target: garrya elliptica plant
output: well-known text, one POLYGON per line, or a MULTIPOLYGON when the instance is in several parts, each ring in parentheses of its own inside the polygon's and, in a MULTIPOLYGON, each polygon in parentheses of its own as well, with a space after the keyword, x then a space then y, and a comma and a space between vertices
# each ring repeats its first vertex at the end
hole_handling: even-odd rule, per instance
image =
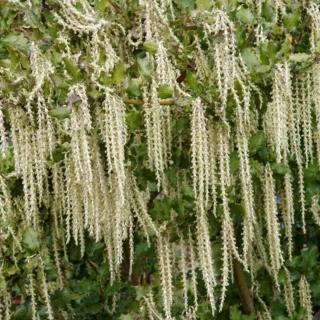
POLYGON ((0 25, 0 319, 36 320, 43 319, 167 319, 244 319, 290 319, 311 320, 320 307, 320 270, 318 250, 320 235, 320 4, 316 1, 282 0, 248 1, 226 0, 0 0, 0 25))

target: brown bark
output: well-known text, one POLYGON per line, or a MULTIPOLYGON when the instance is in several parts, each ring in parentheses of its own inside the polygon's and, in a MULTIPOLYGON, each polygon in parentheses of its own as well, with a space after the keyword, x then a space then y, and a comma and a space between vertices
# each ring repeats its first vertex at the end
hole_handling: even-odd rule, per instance
POLYGON ((249 289, 245 280, 245 279, 241 264, 238 260, 234 259, 233 261, 234 277, 234 281, 238 291, 241 303, 242 306, 244 311, 247 315, 256 313, 255 312, 254 305, 249 289))

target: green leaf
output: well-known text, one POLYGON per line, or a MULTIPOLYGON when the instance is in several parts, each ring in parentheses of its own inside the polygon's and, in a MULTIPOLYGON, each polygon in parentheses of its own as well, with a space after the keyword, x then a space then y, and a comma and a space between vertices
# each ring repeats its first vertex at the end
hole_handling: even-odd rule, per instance
POLYGON ((264 171, 264 167, 262 163, 256 160, 250 160, 250 169, 252 176, 256 176, 258 177, 262 175, 264 171))
POLYGON ((159 221, 165 221, 169 219, 172 206, 172 202, 170 198, 165 196, 163 200, 157 199, 153 201, 153 207, 150 211, 152 218, 154 218, 159 221))
POLYGON ((289 320, 291 319, 283 315, 279 315, 275 317, 275 320, 289 320))
POLYGON ((267 74, 271 69, 271 65, 260 65, 262 66, 257 66, 255 70, 257 73, 258 74, 267 74))
POLYGON ((30 306, 25 304, 23 304, 16 310, 12 319, 15 320, 31 320, 32 318, 32 311, 30 306))
POLYGON ((274 12, 273 8, 266 2, 265 1, 262 5, 261 12, 261 16, 267 20, 269 22, 273 21, 272 20, 272 19, 274 12))
POLYGON ((237 152, 231 152, 230 155, 230 167, 231 173, 234 173, 238 171, 240 166, 240 162, 239 157, 237 152))
POLYGON ((134 320, 135 316, 127 315, 122 314, 119 319, 120 320, 134 320))
POLYGON ((301 255, 302 257, 302 262, 300 263, 300 267, 302 268, 304 272, 307 272, 307 270, 312 270, 317 264, 317 260, 319 256, 319 254, 317 246, 313 245, 312 246, 307 249, 309 250, 302 251, 301 255))
POLYGON ((171 98, 173 94, 174 90, 168 85, 167 84, 163 84, 159 86, 157 90, 158 92, 158 96, 160 99, 164 99, 171 98))
POLYGON ((51 11, 45 8, 44 10, 43 8, 43 14, 47 22, 52 23, 55 21, 54 16, 51 11))
POLYGON ((257 131, 257 132, 253 134, 250 138, 249 145, 249 150, 250 154, 255 154, 265 142, 265 137, 263 131, 257 131))
POLYGON ((59 163, 59 162, 64 160, 64 155, 62 151, 57 148, 52 151, 52 156, 55 163, 59 163))
POLYGON ((311 55, 310 54, 302 53, 298 53, 290 55, 289 60, 296 62, 302 62, 306 61, 311 58, 311 55))
POLYGON ((210 0, 196 0, 196 6, 198 11, 211 11, 212 7, 213 7, 214 1, 210 0))
POLYGON ((72 288, 73 292, 81 294, 83 293, 87 293, 93 290, 97 289, 97 283, 94 281, 84 278, 80 280, 71 280, 70 283, 70 287, 72 288))
POLYGON ((4 30, 9 28, 12 23, 13 23, 14 19, 18 13, 19 12, 11 10, 8 8, 4 8, 1 10, 2 18, 1 20, 0 18, 0 29, 2 29, 4 30))
POLYGON ((274 36, 278 36, 282 37, 284 33, 284 29, 283 27, 278 25, 279 24, 273 24, 271 31, 272 35, 274 36))
POLYGON ((191 200, 193 200, 195 197, 194 193, 193 188, 190 187, 190 186, 184 185, 186 186, 182 186, 181 191, 184 197, 185 198, 191 200))
POLYGON ((102 13, 107 6, 108 6, 109 2, 109 0, 100 0, 96 6, 97 10, 101 11, 102 13))
POLYGON ((241 320, 254 320, 254 315, 252 314, 248 315, 242 315, 241 320))
POLYGON ((140 86, 138 84, 132 83, 134 84, 130 84, 126 90, 126 91, 129 95, 134 97, 138 97, 142 95, 142 91, 140 86))
POLYGON ((145 75, 150 76, 152 71, 149 63, 147 59, 143 59, 139 58, 137 60, 139 70, 139 74, 141 75, 145 75))
POLYGON ((132 132, 139 128, 141 126, 141 122, 142 118, 140 112, 136 111, 132 111, 134 112, 129 113, 126 118, 126 121, 130 132, 132 132))
POLYGON ((242 55, 244 62, 245 62, 248 69, 251 73, 259 64, 260 66, 260 63, 258 59, 256 54, 252 51, 249 49, 247 49, 243 51, 242 55))
POLYGON ((230 212, 233 214, 240 214, 244 216, 245 214, 246 216, 246 211, 245 207, 241 204, 230 204, 230 212))
POLYGON ((80 246, 77 246, 73 238, 71 238, 71 242, 70 240, 67 246, 69 258, 72 261, 76 261, 80 260, 81 257, 80 246))
POLYGON ((269 41, 267 46, 267 50, 268 54, 270 60, 275 61, 277 55, 278 49, 278 47, 276 43, 272 41, 269 41))
POLYGON ((180 8, 182 13, 186 13, 191 10, 194 10, 195 8, 195 4, 194 0, 180 0, 178 1, 177 2, 177 3, 180 8))
POLYGON ((51 110, 48 112, 50 116, 54 117, 60 120, 65 119, 70 117, 71 110, 69 108, 65 107, 61 107, 51 110))
POLYGON ((46 273, 46 277, 49 282, 54 281, 56 281, 58 277, 58 274, 57 269, 55 265, 50 265, 48 269, 48 265, 47 268, 46 273))
MULTIPOLYGON (((295 268, 301 263, 302 259, 301 255, 298 256, 296 255, 292 257, 291 261, 287 261, 286 264, 286 266, 295 268)), ((298 276, 299 274, 299 280, 301 276, 299 272, 298 276)), ((291 278, 293 275, 293 273, 291 273, 291 278)))
POLYGON ((55 85, 55 87, 56 87, 60 89, 64 89, 65 90, 69 88, 69 86, 67 82, 62 78, 56 74, 53 74, 51 77, 55 85))
POLYGON ((94 99, 101 98, 105 95, 101 92, 97 90, 90 90, 88 93, 88 95, 94 99))
POLYGON ((303 320, 307 319, 306 313, 307 315, 306 309, 304 307, 300 306, 296 315, 295 316, 295 320, 303 320))
POLYGON ((229 319, 232 320, 241 320, 241 318, 242 312, 240 311, 236 305, 235 305, 233 306, 232 306, 229 313, 230 317, 229 319))
POLYGON ((74 292, 69 288, 67 287, 61 291, 59 290, 54 292, 54 294, 52 295, 50 300, 53 307, 57 308, 61 308, 65 307, 73 300, 79 300, 82 296, 74 292))
POLYGON ((13 265, 11 266, 5 267, 2 271, 3 274, 5 275, 9 275, 9 276, 13 275, 18 274, 20 273, 20 269, 13 265))
POLYGON ((121 60, 115 68, 114 73, 113 71, 112 81, 117 85, 121 84, 125 78, 126 74, 125 66, 123 62, 121 60))
POLYGON ((279 315, 283 315, 285 312, 285 306, 284 301, 280 301, 280 299, 275 299, 277 300, 273 300, 270 305, 271 313, 272 314, 275 316, 279 315))
POLYGON ((284 164, 280 163, 271 163, 271 165, 270 165, 273 172, 280 175, 285 175, 286 173, 290 173, 290 168, 284 164))
POLYGON ((95 252, 95 251, 100 250, 103 248, 104 248, 104 243, 100 242, 90 241, 90 242, 86 244, 86 253, 88 253, 90 255, 95 252))
POLYGON ((2 37, 1 40, 2 42, 7 43, 13 43, 17 41, 18 37, 17 33, 12 33, 14 32, 10 33, 5 37, 2 37))
POLYGON ((99 313, 100 309, 101 311, 102 305, 98 303, 94 303, 96 304, 91 304, 85 308, 86 312, 87 313, 93 315, 99 313))
POLYGON ((140 242, 142 243, 138 243, 135 248, 135 256, 139 257, 140 256, 143 254, 144 254, 148 251, 149 247, 147 242, 140 242))
POLYGON ((320 298, 320 280, 319 278, 317 279, 313 280, 315 281, 310 282, 310 288, 312 292, 312 295, 315 300, 315 301, 319 302, 317 303, 319 306, 320 298))
POLYGON ((22 244, 24 248, 25 249, 29 252, 31 253, 35 253, 39 251, 40 247, 40 242, 38 233, 31 227, 27 227, 24 232, 23 235, 22 240, 22 244))
POLYGON ((147 42, 144 42, 143 46, 144 50, 152 54, 155 54, 158 50, 158 44, 154 42, 150 41, 145 41, 147 42))
POLYGON ((294 13, 290 13, 286 15, 285 16, 283 19, 283 24, 287 31, 291 32, 293 29, 297 28, 300 22, 300 11, 296 9, 294 13))
POLYGON ((187 72, 186 81, 190 88, 195 91, 197 92, 199 88, 197 76, 193 73, 191 72, 187 72))
POLYGON ((78 79, 81 77, 81 72, 77 64, 73 61, 69 59, 65 58, 63 59, 65 66, 65 67, 67 71, 73 78, 78 79))
POLYGON ((120 282, 115 282, 112 284, 109 283, 106 288, 105 292, 106 296, 112 296, 118 293, 121 288, 123 284, 120 282))
POLYGON ((236 14, 236 18, 242 22, 250 24, 255 24, 256 20, 254 16, 250 10, 249 8, 245 8, 242 6, 237 12, 236 14))
POLYGON ((285 271, 281 269, 278 274, 278 280, 280 285, 283 285, 285 283, 286 279, 286 275, 285 271))
POLYGON ((60 145, 61 151, 65 153, 66 152, 68 152, 71 148, 70 143, 66 142, 65 142, 60 145))

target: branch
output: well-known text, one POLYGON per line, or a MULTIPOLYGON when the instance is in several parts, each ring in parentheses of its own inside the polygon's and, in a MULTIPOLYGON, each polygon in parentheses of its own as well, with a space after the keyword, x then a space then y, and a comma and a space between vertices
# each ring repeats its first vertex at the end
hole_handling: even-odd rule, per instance
POLYGON ((117 6, 119 5, 117 5, 111 0, 109 0, 110 3, 118 13, 121 13, 120 8, 117 6))
MULTIPOLYGON (((144 101, 140 100, 131 100, 125 99, 127 100, 123 100, 125 104, 126 103, 136 105, 143 105, 144 103, 144 101)), ((163 101, 159 101, 159 104, 162 105, 170 105, 174 104, 174 101, 172 100, 167 100, 163 101)))
POLYGON ((237 288, 242 306, 244 310, 245 314, 249 315, 250 314, 254 314, 255 312, 253 300, 250 294, 250 292, 246 282, 245 279, 241 264, 238 260, 234 259, 233 261, 234 277, 234 281, 237 288))
POLYGON ((185 60, 177 55, 174 51, 170 50, 167 50, 172 54, 179 60, 188 66, 193 69, 195 68, 194 64, 190 62, 185 60))
POLYGON ((316 56, 315 60, 314 60, 309 64, 303 67, 299 68, 299 69, 298 71, 306 69, 310 67, 316 63, 320 61, 320 56, 316 56))

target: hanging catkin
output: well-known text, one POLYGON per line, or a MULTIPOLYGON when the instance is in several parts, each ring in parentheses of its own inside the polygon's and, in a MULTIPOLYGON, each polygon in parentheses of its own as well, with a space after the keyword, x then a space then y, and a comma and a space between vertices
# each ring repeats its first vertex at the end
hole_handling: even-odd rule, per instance
POLYGON ((0 135, 1 149, 2 159, 5 159, 8 148, 7 134, 6 132, 4 120, 5 118, 3 112, 3 106, 0 100, 0 135))
POLYGON ((154 301, 152 292, 149 292, 143 296, 144 301, 147 309, 148 315, 150 319, 151 320, 163 320, 163 318, 161 314, 159 313, 157 309, 154 301))
POLYGON ((315 222, 319 227, 320 225, 320 208, 319 199, 319 195, 316 195, 312 197, 311 207, 311 211, 313 215, 313 218, 315 222))
POLYGON ((286 305, 287 311, 290 317, 292 317, 294 312, 295 312, 294 295, 293 287, 291 282, 290 273, 288 269, 284 267, 285 274, 284 291, 286 305))
MULTIPOLYGON (((309 79, 307 85, 307 89, 301 89, 298 80, 296 80, 294 93, 292 89, 291 75, 288 63, 287 62, 282 65, 276 65, 272 88, 272 100, 268 106, 267 111, 264 117, 264 131, 268 141, 275 151, 277 156, 277 162, 283 162, 287 165, 287 157, 291 154, 296 160, 298 167, 298 178, 302 220, 304 233, 305 231, 305 207, 304 184, 301 150, 300 123, 304 134, 304 141, 306 156, 306 161, 312 158, 312 138, 310 126, 311 125, 310 112, 310 94, 305 92, 310 90, 309 79)), ((290 201, 289 190, 289 180, 287 176, 285 183, 286 193, 286 201, 290 201)), ((286 212, 293 212, 287 205, 286 212)), ((287 223, 288 236, 290 227, 287 223)))
POLYGON ((243 243, 244 259, 246 260, 248 256, 249 248, 252 244, 253 238, 253 226, 255 222, 252 179, 249 160, 248 141, 248 130, 251 126, 250 121, 250 111, 251 89, 257 90, 250 82, 248 78, 248 72, 242 58, 237 49, 233 23, 228 16, 223 10, 215 10, 210 14, 206 14, 207 16, 214 15, 214 24, 203 21, 203 27, 206 41, 210 52, 214 59, 216 70, 215 81, 213 84, 217 86, 219 90, 220 104, 215 110, 216 115, 220 116, 224 121, 226 117, 226 108, 229 95, 233 98, 235 104, 236 140, 240 162, 240 170, 241 190, 243 202, 246 212, 243 224, 243 243), (222 34, 218 41, 213 43, 209 40, 218 34, 222 34), (236 83, 239 84, 242 97, 241 99, 236 87, 236 83))
MULTIPOLYGON (((209 145, 210 147, 214 145, 216 149, 216 158, 218 175, 218 180, 220 184, 223 212, 222 230, 223 248, 223 255, 222 278, 221 285, 222 283, 222 291, 220 307, 220 311, 222 310, 229 280, 230 274, 232 277, 232 260, 235 258, 241 261, 236 244, 233 222, 230 213, 227 190, 231 182, 229 165, 230 151, 230 129, 227 124, 223 124, 211 122, 209 128, 209 145)), ((212 163, 212 158, 209 159, 212 163)))
POLYGON ((42 286, 42 292, 47 310, 48 318, 50 320, 54 320, 53 312, 50 300, 50 298, 48 290, 48 285, 46 280, 45 269, 44 260, 43 262, 42 258, 39 258, 38 263, 38 276, 42 286))
POLYGON ((300 305, 305 308, 306 312, 306 320, 312 320, 313 318, 312 303, 311 298, 311 294, 309 284, 306 278, 303 274, 299 282, 299 293, 300 305))
POLYGON ((311 77, 309 72, 296 79, 296 105, 297 123, 298 129, 302 133, 303 148, 305 160, 305 166, 306 166, 313 161, 313 145, 312 124, 311 85, 311 77))
POLYGON ((127 130, 125 121, 124 106, 123 102, 117 97, 106 91, 105 94, 105 99, 102 105, 102 112, 96 116, 99 117, 99 129, 106 146, 106 154, 108 169, 108 173, 114 175, 116 183, 113 190, 115 193, 117 204, 120 209, 124 202, 125 198, 124 197, 125 181, 126 177, 125 172, 125 161, 124 148, 127 137, 127 130))
POLYGON ((236 134, 236 138, 239 156, 240 166, 240 172, 241 190, 243 202, 244 206, 246 210, 246 214, 244 218, 243 227, 243 258, 247 264, 248 254, 251 248, 254 237, 254 226, 256 222, 256 219, 254 211, 254 201, 253 188, 251 176, 251 171, 250 166, 248 144, 248 134, 244 120, 243 110, 242 110, 239 102, 237 102, 237 106, 236 115, 237 119, 236 134))
POLYGON ((160 280, 162 292, 164 311, 165 311, 166 319, 168 320, 172 319, 171 312, 171 306, 173 302, 172 281, 172 272, 171 267, 172 269, 171 263, 172 257, 170 245, 167 237, 160 235, 158 237, 157 246, 158 252, 159 266, 160 280))
POLYGON ((31 302, 32 316, 32 320, 38 320, 39 318, 39 316, 37 310, 37 305, 36 298, 35 287, 33 271, 31 268, 31 271, 28 276, 29 277, 29 281, 28 290, 31 297, 31 302))
POLYGON ((274 278, 277 284, 277 274, 280 269, 283 262, 282 252, 280 242, 279 225, 277 215, 277 209, 275 187, 275 183, 273 177, 272 171, 270 167, 269 163, 266 164, 263 183, 264 185, 264 207, 266 223, 267 233, 267 238, 269 250, 270 263, 271 267, 271 271, 273 272, 274 278))
POLYGON ((196 266, 196 259, 195 244, 190 230, 189 228, 188 235, 188 247, 190 255, 190 261, 191 275, 192 289, 194 297, 194 310, 197 311, 198 307, 198 300, 197 285, 196 266))
POLYGON ((282 207, 282 212, 283 220, 285 227, 285 233, 288 240, 288 248, 289 260, 291 260, 292 256, 293 244, 293 240, 292 227, 294 224, 294 203, 293 196, 294 198, 292 183, 292 179, 290 174, 286 173, 284 177, 284 195, 282 207))
POLYGON ((304 233, 306 232, 305 217, 306 208, 305 195, 304 179, 303 168, 303 162, 301 148, 301 143, 302 139, 300 135, 301 127, 300 129, 301 118, 301 114, 304 113, 304 110, 301 110, 301 100, 300 93, 299 82, 297 79, 295 83, 294 101, 295 109, 295 113, 292 112, 293 117, 294 121, 294 127, 292 135, 294 137, 292 147, 294 151, 294 156, 297 163, 298 171, 298 182, 300 198, 301 210, 302 224, 302 228, 304 233))
MULTIPOLYGON (((318 163, 320 163, 320 66, 318 62, 312 65, 310 73, 311 73, 312 81, 311 79, 312 85, 311 94, 312 100, 314 104, 314 110, 316 121, 316 130, 314 134, 314 138, 316 145, 318 163)), ((314 57, 317 54, 319 46, 319 39, 318 35, 320 32, 320 11, 318 6, 316 3, 310 2, 306 8, 308 13, 311 17, 311 31, 310 36, 311 52, 314 57)))
POLYGON ((157 95, 157 87, 155 82, 153 81, 151 91, 151 104, 145 104, 145 117, 146 129, 148 140, 148 152, 150 167, 155 169, 159 191, 161 185, 165 184, 164 170, 167 168, 171 152, 171 113, 170 106, 160 105, 157 95))
POLYGON ((204 113, 204 108, 199 97, 193 103, 193 108, 191 122, 191 137, 192 159, 193 185, 194 192, 198 200, 198 206, 205 207, 208 201, 209 193, 209 175, 208 146, 208 134, 206 120, 204 113))
POLYGON ((199 97, 194 102, 191 123, 191 136, 192 158, 193 184, 194 192, 197 198, 196 210, 197 224, 197 245, 200 262, 200 266, 210 301, 213 314, 215 311, 215 300, 213 294, 213 288, 215 284, 215 279, 212 264, 210 239, 208 221, 206 208, 207 206, 209 194, 209 174, 210 170, 209 166, 208 155, 209 151, 208 146, 208 134, 204 109, 204 108, 199 97))
POLYGON ((314 110, 316 121, 316 130, 314 134, 314 138, 316 146, 317 158, 319 164, 320 162, 320 66, 319 64, 315 64, 312 68, 312 75, 313 79, 312 81, 313 83, 312 94, 311 94, 314 105, 314 110))
MULTIPOLYGON (((314 56, 317 53, 319 42, 320 26, 320 13, 319 6, 314 2, 308 2, 308 6, 306 6, 307 11, 308 13, 311 17, 311 29, 310 38, 311 52, 314 56)), ((319 64, 315 64, 316 67, 319 64)))
POLYGON ((268 106, 264 121, 264 131, 269 142, 276 152, 277 158, 277 162, 281 162, 285 158, 289 152, 289 138, 288 131, 290 127, 288 123, 289 119, 288 114, 292 109, 291 93, 290 71, 287 63, 284 65, 276 65, 272 87, 272 102, 268 106))
POLYGON ((11 311, 10 311, 12 304, 12 300, 10 292, 4 277, 1 272, 2 271, 0 268, 0 292, 1 296, 0 301, 0 315, 1 319, 6 320, 10 320, 11 318, 11 311), (4 316, 3 318, 1 317, 4 316))

